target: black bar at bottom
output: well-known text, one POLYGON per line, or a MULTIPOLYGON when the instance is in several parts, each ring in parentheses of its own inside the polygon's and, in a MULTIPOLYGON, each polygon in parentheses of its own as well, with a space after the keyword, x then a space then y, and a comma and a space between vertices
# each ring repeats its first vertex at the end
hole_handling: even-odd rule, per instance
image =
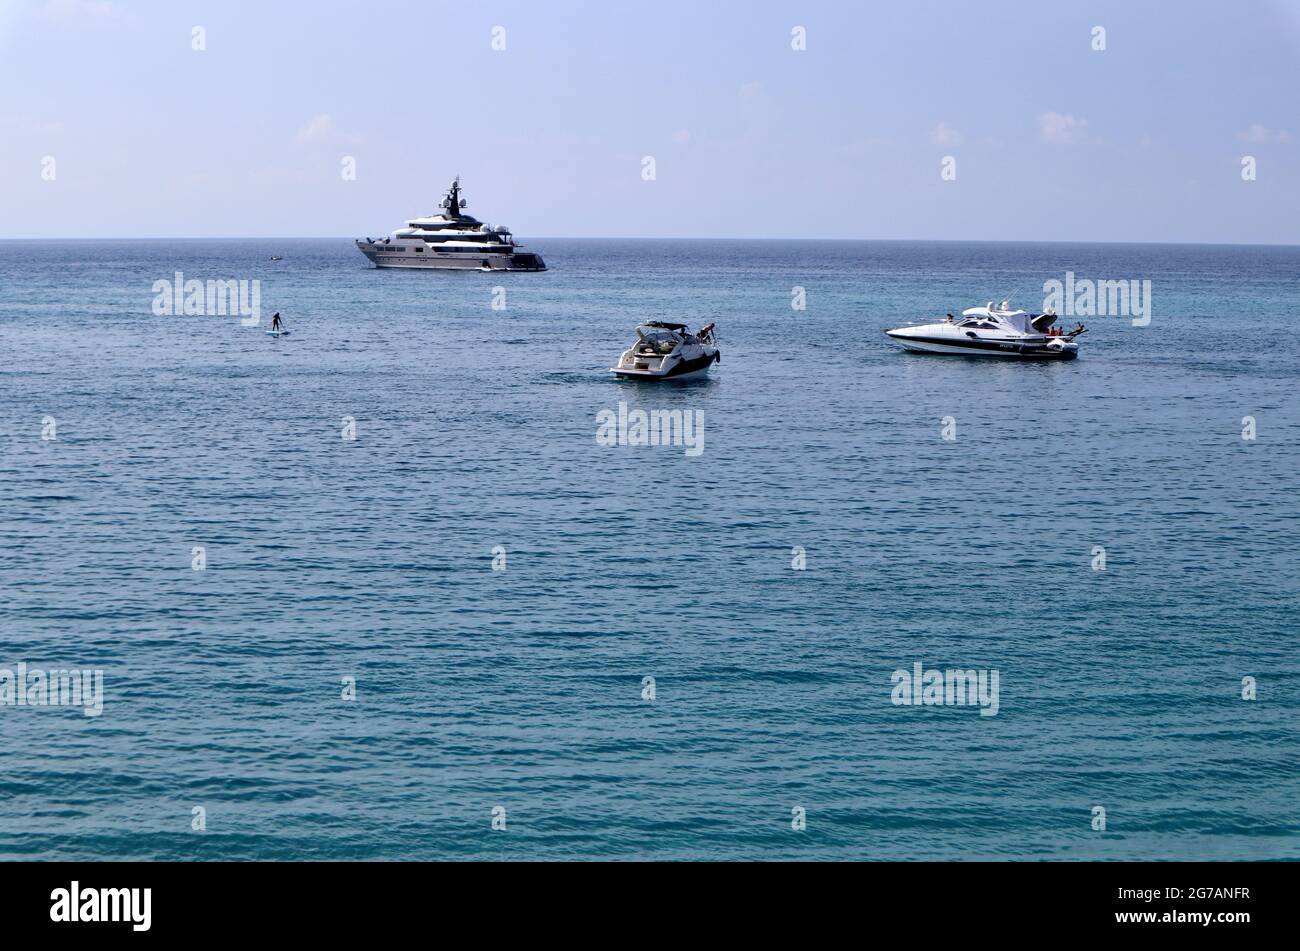
POLYGON ((457 921, 495 935, 503 927, 582 930, 587 919, 623 918, 633 930, 687 914, 762 928, 776 919, 787 925, 804 915, 819 926, 840 923, 866 934, 936 929, 935 938, 988 935, 1096 934, 1186 937, 1193 933, 1228 940, 1283 928, 1290 916, 1282 908, 1294 888, 1295 866, 1288 863, 1019 863, 707 864, 167 863, 54 863, 0 864, 0 901, 7 938, 36 933, 42 936, 146 938, 280 936, 337 940, 409 933, 411 928, 457 921))

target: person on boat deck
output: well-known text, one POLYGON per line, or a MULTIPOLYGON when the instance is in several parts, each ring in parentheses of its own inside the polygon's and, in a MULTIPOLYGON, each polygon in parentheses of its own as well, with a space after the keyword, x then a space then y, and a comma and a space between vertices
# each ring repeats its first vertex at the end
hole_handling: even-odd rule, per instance
POLYGON ((282 329, 281 319, 279 312, 274 312, 272 320, 272 330, 278 331, 282 329))

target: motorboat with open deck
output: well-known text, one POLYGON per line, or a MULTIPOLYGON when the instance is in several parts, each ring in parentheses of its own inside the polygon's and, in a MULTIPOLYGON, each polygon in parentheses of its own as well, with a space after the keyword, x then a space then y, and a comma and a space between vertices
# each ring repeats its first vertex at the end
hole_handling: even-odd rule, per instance
POLYGON ((620 378, 652 381, 669 379, 680 380, 700 377, 707 374, 712 365, 722 360, 714 332, 714 324, 711 323, 692 334, 686 324, 650 321, 636 327, 637 340, 623 352, 617 365, 609 369, 620 378))
POLYGON ((1068 333, 1054 327, 1056 316, 1052 311, 1036 314, 1012 308, 1007 300, 998 305, 989 304, 964 310, 960 318, 948 314, 945 321, 890 329, 884 332, 908 351, 922 353, 985 356, 1019 359, 1072 359, 1078 355, 1077 338, 1087 330, 1080 324, 1068 333))

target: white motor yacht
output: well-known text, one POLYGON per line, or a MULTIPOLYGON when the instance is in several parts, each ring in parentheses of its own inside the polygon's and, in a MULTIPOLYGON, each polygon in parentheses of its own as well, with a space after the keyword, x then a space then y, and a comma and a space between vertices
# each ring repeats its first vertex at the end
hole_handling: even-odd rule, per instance
POLYGON ((407 220, 405 228, 396 230, 388 238, 356 240, 357 248, 379 268, 451 269, 466 270, 545 271, 546 266, 540 254, 519 250, 509 229, 502 225, 490 226, 465 213, 466 202, 457 176, 441 203, 442 213, 407 220))
POLYGON ((655 381, 666 379, 679 380, 699 377, 707 374, 712 365, 722 360, 714 332, 714 324, 709 324, 696 333, 691 333, 685 324, 651 321, 636 327, 637 340, 623 352, 617 365, 609 369, 620 378, 655 381))
POLYGON ((941 322, 890 329, 884 333, 911 352, 1032 359, 1072 359, 1078 355, 1077 337, 1086 332, 1082 324, 1067 333, 1053 326, 1057 316, 1051 312, 1036 314, 1012 308, 1007 300, 996 306, 991 301, 986 306, 969 308, 958 318, 950 314, 941 322))

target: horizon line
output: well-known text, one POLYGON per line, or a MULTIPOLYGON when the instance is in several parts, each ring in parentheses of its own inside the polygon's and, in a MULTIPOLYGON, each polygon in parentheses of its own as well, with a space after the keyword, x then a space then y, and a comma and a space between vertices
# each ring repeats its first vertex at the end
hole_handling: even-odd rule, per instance
MULTIPOLYGON (((1270 242, 1132 240, 1054 239, 891 238, 728 236, 690 236, 538 235, 529 237, 529 241, 563 240, 568 241, 686 241, 694 242, 721 241, 848 243, 1011 244, 1056 244, 1137 245, 1205 247, 1278 248, 1300 248, 1300 243, 1270 242)), ((0 237, 0 242, 98 241, 344 241, 354 242, 359 239, 347 236, 302 235, 249 236, 245 235, 180 236, 170 235, 147 236, 51 237, 0 237)))

